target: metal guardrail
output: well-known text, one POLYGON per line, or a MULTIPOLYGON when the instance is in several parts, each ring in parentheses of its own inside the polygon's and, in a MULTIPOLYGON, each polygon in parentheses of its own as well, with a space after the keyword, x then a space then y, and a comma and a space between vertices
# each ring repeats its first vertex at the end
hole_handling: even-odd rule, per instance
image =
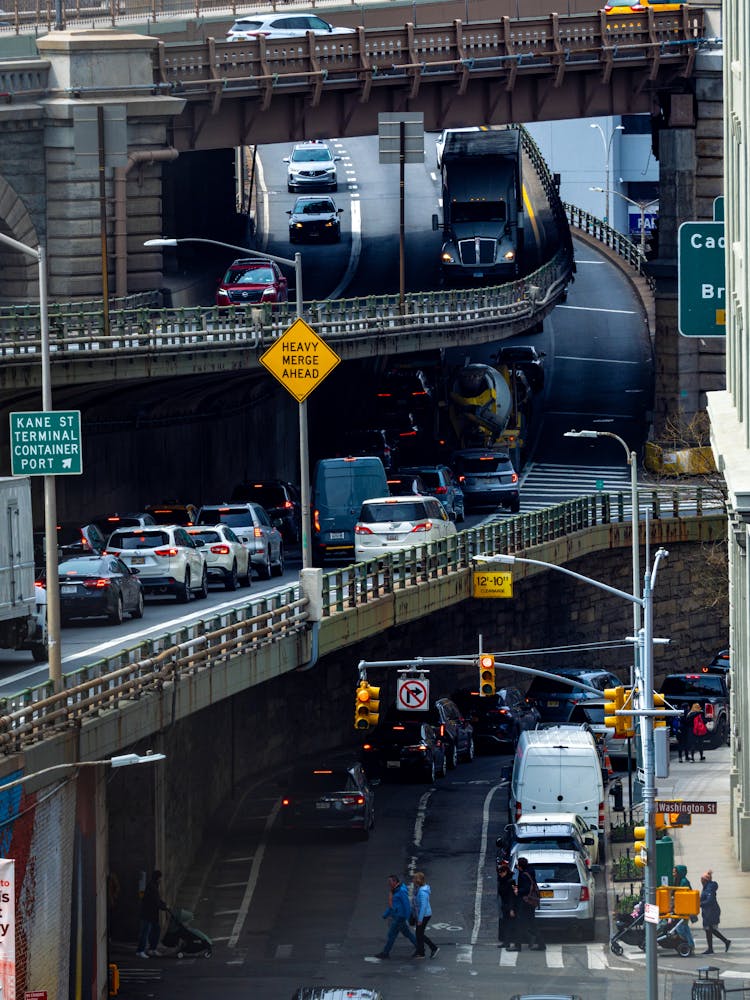
MULTIPOLYGON (((55 695, 49 681, 0 701, 0 753, 14 753, 62 728, 80 724, 87 716, 118 707, 120 702, 136 699, 149 690, 159 690, 165 682, 203 670, 269 643, 279 642, 301 631, 309 623, 308 598, 296 586, 284 587, 260 600, 243 601, 237 607, 145 641, 63 676, 63 690, 55 695)), ((322 575, 323 620, 413 586, 469 569, 473 556, 501 552, 514 553, 603 524, 626 522, 630 495, 601 493, 466 530, 432 545, 400 551, 388 557, 342 567, 322 575)), ((654 520, 697 518, 724 508, 717 492, 713 497, 700 488, 639 489, 642 512, 648 506, 654 520)))
POLYGON ((647 282, 653 292, 656 288, 656 281, 645 269, 647 260, 640 251, 640 245, 635 243, 599 218, 569 203, 564 203, 568 224, 578 229, 614 251, 636 270, 647 282))

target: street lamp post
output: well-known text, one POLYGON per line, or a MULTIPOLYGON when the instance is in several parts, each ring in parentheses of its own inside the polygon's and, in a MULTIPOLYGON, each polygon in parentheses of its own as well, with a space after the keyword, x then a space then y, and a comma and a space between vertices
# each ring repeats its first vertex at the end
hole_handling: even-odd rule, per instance
POLYGON ((639 250, 641 257, 645 259, 646 254, 645 239, 645 215, 648 208, 659 203, 659 198, 644 202, 637 201, 615 190, 611 191, 607 189, 596 186, 590 188, 591 191, 603 192, 608 195, 613 194, 639 209, 640 217, 640 239, 639 250))
MULTIPOLYGON (((47 603, 48 665, 49 678, 56 693, 62 689, 59 587, 57 544, 56 485, 54 475, 44 475, 45 574, 47 603)), ((38 265, 42 383, 42 407, 45 412, 52 410, 47 276, 45 245, 41 244, 36 249, 0 232, 0 242, 36 260, 38 265)))
POLYGON ((0 778, 0 793, 6 792, 31 780, 57 771, 95 766, 110 766, 114 768, 138 764, 153 763, 167 759, 164 754, 148 751, 143 755, 132 753, 114 756, 110 758, 90 761, 74 761, 53 765, 35 772, 26 774, 6 784, 2 784, 0 778))
MULTIPOLYGON (((308 436, 307 403, 306 399, 299 402, 300 489, 302 509, 302 568, 308 568, 312 565, 311 542, 311 513, 308 462, 309 449, 308 436)), ((173 247, 183 243, 198 243, 214 245, 241 252, 250 256, 272 261, 295 268, 295 314, 297 319, 302 319, 303 311, 302 262, 301 253, 295 252, 294 260, 211 239, 186 237, 184 238, 158 238, 145 241, 144 247, 173 247)))
MULTIPOLYGON (((636 710, 629 708, 617 714, 640 716, 643 728, 645 749, 644 772, 644 823, 646 830, 646 865, 644 871, 644 902, 654 907, 656 900, 656 865, 654 808, 655 802, 655 761, 653 740, 654 716, 671 713, 654 708, 653 693, 653 587, 660 561, 668 556, 668 552, 661 548, 656 552, 652 570, 646 569, 642 597, 630 594, 556 564, 500 553, 493 555, 490 559, 505 564, 516 563, 534 565, 559 572, 626 600, 642 609, 644 625, 637 637, 641 650, 639 661, 642 666, 641 677, 637 678, 639 703, 636 710)), ((657 924, 647 919, 645 924, 646 984, 646 1000, 658 1000, 658 963, 656 934, 657 924)))
POLYGON ((610 164, 612 144, 616 132, 624 130, 624 126, 620 125, 615 126, 607 139, 600 124, 595 122, 590 124, 591 128, 599 131, 603 146, 605 161, 605 214, 604 221, 609 223, 610 211, 609 193, 610 189, 610 164))

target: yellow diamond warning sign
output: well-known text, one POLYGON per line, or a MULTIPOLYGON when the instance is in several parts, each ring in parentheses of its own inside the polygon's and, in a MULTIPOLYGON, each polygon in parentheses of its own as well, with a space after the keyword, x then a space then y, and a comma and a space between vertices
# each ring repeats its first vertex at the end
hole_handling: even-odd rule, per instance
POLYGON ((285 332, 259 359, 266 369, 301 403, 323 379, 337 366, 341 359, 303 320, 298 318, 285 332))

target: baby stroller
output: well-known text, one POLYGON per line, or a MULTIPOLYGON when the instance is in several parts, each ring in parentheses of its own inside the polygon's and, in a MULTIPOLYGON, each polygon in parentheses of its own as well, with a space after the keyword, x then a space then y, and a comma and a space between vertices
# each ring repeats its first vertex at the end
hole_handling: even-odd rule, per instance
POLYGON ((645 932, 643 911, 641 907, 637 913, 625 914, 618 914, 615 919, 616 929, 610 940, 610 948, 613 954, 620 956, 623 952, 621 941, 638 947, 645 951, 645 932))
POLYGON ((208 959, 212 953, 212 940, 201 931, 188 926, 194 918, 193 912, 183 909, 168 910, 169 920, 167 928, 162 937, 162 945, 170 950, 180 959, 187 955, 196 955, 201 954, 208 959))

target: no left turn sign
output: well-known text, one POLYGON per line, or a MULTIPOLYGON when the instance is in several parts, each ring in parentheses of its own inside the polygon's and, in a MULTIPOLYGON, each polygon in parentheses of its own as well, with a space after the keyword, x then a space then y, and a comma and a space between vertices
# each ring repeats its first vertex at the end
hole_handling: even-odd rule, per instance
POLYGON ((398 680, 397 695, 397 704, 399 709, 413 711, 428 711, 429 705, 429 680, 416 678, 412 679, 405 678, 398 680))

